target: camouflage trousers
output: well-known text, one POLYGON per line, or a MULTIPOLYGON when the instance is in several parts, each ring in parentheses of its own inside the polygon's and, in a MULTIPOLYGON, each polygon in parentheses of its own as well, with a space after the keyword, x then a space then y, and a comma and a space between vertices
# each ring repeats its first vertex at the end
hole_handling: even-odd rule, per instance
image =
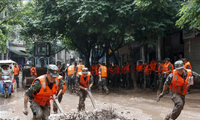
MULTIPOLYGON (((58 108, 54 100, 53 105, 53 109, 54 113, 57 113, 58 108)), ((62 100, 63 96, 62 92, 58 97, 58 102, 60 103, 62 100)))
POLYGON ((99 82, 99 89, 102 93, 103 90, 107 90, 108 89, 106 85, 107 83, 106 78, 104 77, 100 79, 102 80, 100 81, 99 82))
POLYGON ((78 92, 79 98, 78 111, 86 110, 85 109, 85 103, 84 103, 87 96, 87 92, 85 90, 81 90, 80 88, 79 94, 78 92))
POLYGON ((178 119, 178 117, 183 109, 185 102, 185 95, 181 95, 176 93, 172 93, 172 94, 171 98, 174 103, 174 107, 171 113, 166 116, 165 120, 175 120, 177 117, 178 119))
POLYGON ((32 120, 48 120, 48 118, 50 115, 50 106, 47 105, 47 103, 45 107, 40 106, 38 103, 37 103, 33 101, 31 101, 31 103, 30 107, 32 111, 33 115, 33 116, 32 120))

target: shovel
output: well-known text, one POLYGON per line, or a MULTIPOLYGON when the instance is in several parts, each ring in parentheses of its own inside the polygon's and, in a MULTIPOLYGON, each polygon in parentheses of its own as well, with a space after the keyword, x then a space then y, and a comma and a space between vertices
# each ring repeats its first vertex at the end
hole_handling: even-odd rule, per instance
MULTIPOLYGON (((58 99, 57 100, 55 93, 53 96, 53 100, 55 101, 56 105, 62 114, 66 115, 59 102, 58 99)), ((59 94, 58 93, 58 95, 59 95, 59 94)))
POLYGON ((88 89, 86 90, 89 96, 91 101, 94 108, 95 109, 96 109, 96 105, 94 101, 93 96, 91 92, 92 91, 88 89))

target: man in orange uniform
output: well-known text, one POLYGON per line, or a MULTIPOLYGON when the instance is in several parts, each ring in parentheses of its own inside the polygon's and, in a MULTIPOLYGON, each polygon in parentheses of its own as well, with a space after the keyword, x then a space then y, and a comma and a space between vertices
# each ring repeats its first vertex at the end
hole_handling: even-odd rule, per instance
POLYGON ((113 85, 113 77, 114 69, 112 65, 112 63, 110 63, 108 69, 108 85, 111 85, 109 84, 113 85))
POLYGON ((118 64, 116 63, 114 63, 114 74, 115 72, 114 77, 114 85, 116 88, 121 86, 120 79, 120 68, 118 64))
MULTIPOLYGON (((57 98, 60 104, 61 100, 62 102, 63 95, 65 92, 67 88, 65 81, 63 80, 63 76, 61 76, 59 75, 56 79, 59 83, 59 88, 56 95, 57 95, 57 98)), ((55 102, 53 104, 53 109, 54 113, 57 113, 57 106, 55 102)))
POLYGON ((14 72, 14 79, 16 80, 17 84, 17 88, 19 88, 19 76, 18 78, 19 72, 19 68, 17 64, 15 63, 13 70, 14 72))
POLYGON ((109 92, 109 91, 106 84, 107 84, 107 80, 106 82, 107 78, 107 67, 103 64, 99 63, 99 89, 102 94, 104 88, 105 91, 106 89, 106 94, 110 93, 109 92))
POLYGON ((30 74, 32 77, 36 77, 37 75, 37 70, 36 69, 32 64, 30 70, 30 74))
POLYGON ((182 60, 180 60, 175 62, 175 69, 167 78, 163 87, 163 89, 162 93, 158 96, 157 101, 158 102, 165 94, 169 86, 169 88, 172 94, 171 98, 174 103, 174 107, 171 113, 166 116, 165 119, 166 120, 173 120, 177 119, 183 109, 185 102, 185 95, 187 94, 188 88, 189 86, 193 84, 193 76, 196 77, 200 77, 200 75, 188 69, 184 69, 184 65, 182 60))
POLYGON ((144 65, 144 82, 143 89, 146 89, 146 87, 150 87, 150 79, 151 71, 150 66, 145 60, 144 65))
MULTIPOLYGON (((189 69, 192 70, 192 67, 189 61, 185 58, 182 59, 184 63, 184 67, 185 69, 189 69)), ((188 94, 189 94, 191 90, 191 85, 188 90, 188 94)))
POLYGON ((143 66, 142 61, 139 61, 139 63, 136 67, 137 81, 138 86, 141 88, 142 88, 143 82, 143 66))
POLYGON ((67 72, 68 78, 67 76, 68 84, 68 88, 72 94, 74 92, 75 80, 75 75, 76 77, 75 70, 77 66, 77 62, 73 62, 75 63, 71 65, 67 68, 67 72))
POLYGON ((173 69, 173 63, 172 65, 169 58, 165 58, 165 63, 164 63, 162 72, 163 74, 163 82, 164 84, 165 80, 170 73, 172 73, 173 69))
POLYGON ((126 76, 126 80, 127 86, 126 87, 127 89, 131 89, 133 86, 133 81, 131 79, 131 66, 128 60, 126 63, 126 73, 125 71, 126 76))
POLYGON ((124 63, 121 70, 121 74, 122 76, 121 77, 123 81, 122 84, 123 82, 123 84, 124 89, 126 85, 125 72, 126 67, 125 69, 126 66, 126 63, 124 61, 124 63))
POLYGON ((86 66, 82 64, 82 59, 79 59, 79 63, 77 65, 77 69, 76 67, 75 72, 76 75, 83 70, 81 69, 85 67, 86 66))
POLYGON ((160 93, 162 90, 163 83, 162 80, 162 73, 163 65, 161 61, 158 61, 157 68, 157 73, 158 77, 157 84, 158 85, 157 88, 158 86, 157 94, 161 94, 160 93))
POLYGON ((76 78, 76 86, 80 89, 79 92, 79 98, 78 111, 86 110, 85 109, 85 103, 84 103, 87 96, 87 90, 91 91, 91 87, 93 86, 93 78, 91 74, 88 70, 88 68, 82 68, 82 72, 79 72, 76 78))
POLYGON ((157 64, 155 60, 153 58, 150 63, 151 73, 151 82, 150 83, 153 88, 155 88, 156 84, 156 66, 157 64))
POLYGON ((59 75, 58 71, 58 67, 56 65, 50 64, 47 68, 47 73, 44 75, 37 77, 32 83, 32 84, 28 90, 26 90, 24 97, 24 108, 23 112, 26 116, 28 113, 28 101, 29 101, 31 105, 30 106, 31 109, 33 114, 33 119, 31 120, 48 120, 48 118, 50 115, 50 101, 54 94, 56 94, 59 88, 59 83, 56 79, 59 75))

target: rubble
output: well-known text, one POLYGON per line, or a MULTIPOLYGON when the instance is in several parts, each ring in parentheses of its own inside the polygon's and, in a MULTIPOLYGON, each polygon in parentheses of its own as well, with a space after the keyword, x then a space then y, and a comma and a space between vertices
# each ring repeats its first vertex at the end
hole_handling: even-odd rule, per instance
MULTIPOLYGON (((62 114, 54 114, 49 117, 49 120, 138 120, 133 118, 129 119, 131 118, 126 118, 120 115, 120 113, 115 113, 113 108, 110 108, 106 110, 105 109, 99 110, 88 111, 76 112, 69 112, 64 114, 66 115, 62 114)), ((125 114, 131 114, 129 113, 131 112, 127 113, 125 114)))

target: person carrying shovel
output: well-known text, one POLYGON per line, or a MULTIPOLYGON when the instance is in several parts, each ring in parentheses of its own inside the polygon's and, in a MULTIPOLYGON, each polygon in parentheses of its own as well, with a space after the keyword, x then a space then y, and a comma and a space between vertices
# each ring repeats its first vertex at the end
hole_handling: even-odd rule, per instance
POLYGON ((76 81, 76 86, 80 89, 78 94, 79 96, 79 98, 78 111, 82 111, 85 110, 85 103, 84 103, 87 96, 87 92, 88 94, 87 90, 88 91, 91 92, 91 88, 93 85, 93 77, 89 71, 88 72, 88 68, 82 68, 82 71, 77 74, 76 81))
POLYGON ((31 105, 30 104, 31 111, 32 109, 33 116, 32 120, 48 120, 48 118, 50 115, 50 101, 53 97, 53 95, 57 94, 57 92, 59 88, 59 83, 57 79, 56 79, 59 75, 58 71, 58 67, 56 65, 50 64, 47 68, 47 73, 44 75, 37 77, 32 83, 32 84, 28 90, 26 90, 24 97, 24 108, 22 112, 26 115, 28 114, 28 101, 29 101, 31 105))

